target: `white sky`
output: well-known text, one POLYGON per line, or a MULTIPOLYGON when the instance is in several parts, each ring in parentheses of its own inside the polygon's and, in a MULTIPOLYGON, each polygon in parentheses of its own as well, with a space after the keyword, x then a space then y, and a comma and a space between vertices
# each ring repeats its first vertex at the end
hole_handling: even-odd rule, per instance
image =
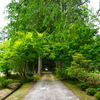
MULTIPOLYGON (((3 13, 5 6, 12 0, 0 0, 0 28, 3 28, 6 24, 7 26, 7 20, 4 20, 4 16, 5 16, 3 13)), ((90 6, 93 7, 95 8, 93 9, 98 9, 99 8, 99 4, 100 0, 91 0, 91 2, 90 6)))
POLYGON ((11 2, 11 0, 0 0, 0 28, 3 28, 6 24, 7 26, 7 21, 4 20, 5 15, 3 13, 4 9, 7 4, 11 2))

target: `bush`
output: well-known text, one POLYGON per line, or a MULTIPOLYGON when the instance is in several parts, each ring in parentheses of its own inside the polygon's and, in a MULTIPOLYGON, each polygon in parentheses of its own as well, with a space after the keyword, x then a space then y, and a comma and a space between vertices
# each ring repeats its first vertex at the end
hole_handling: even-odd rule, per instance
POLYGON ((75 81, 73 82, 78 81, 79 81, 78 78, 77 78, 73 76, 69 76, 69 78, 67 78, 71 81, 75 81))
POLYGON ((4 77, 1 83, 1 86, 4 88, 6 88, 8 85, 12 80, 13 79, 6 79, 4 77))
POLYGON ((85 82, 86 83, 82 83, 78 84, 78 86, 80 89, 85 91, 88 87, 89 89, 90 84, 85 82))
POLYGON ((95 93, 96 95, 96 93, 98 90, 94 88, 88 88, 86 91, 87 94, 93 96, 95 93))
POLYGON ((100 83, 98 83, 96 84, 95 85, 96 88, 100 88, 100 83))
POLYGON ((56 69, 55 73, 59 79, 60 78, 62 80, 68 79, 68 74, 67 76, 68 72, 66 69, 62 68, 61 70, 57 69, 56 69))
POLYGON ((97 100, 100 100, 100 91, 99 91, 93 96, 97 98, 97 100))
POLYGON ((35 74, 32 73, 27 73, 27 76, 31 77, 35 74))
POLYGON ((22 84, 30 82, 34 82, 34 78, 26 78, 21 81, 22 84))
POLYGON ((80 81, 85 82, 87 81, 87 78, 88 78, 88 72, 84 68, 77 68, 77 72, 78 74, 77 74, 77 77, 80 81), (78 69, 79 69, 79 70, 78 69), (78 72, 79 71, 79 72, 78 72))
POLYGON ((97 88, 98 91, 100 91, 100 88, 97 88))
POLYGON ((76 78, 81 81, 84 82, 86 81, 88 76, 88 72, 83 68, 76 68, 73 66, 70 67, 66 70, 68 70, 68 74, 70 78, 76 78))
POLYGON ((88 78, 88 82, 92 84, 92 86, 96 87, 96 84, 98 84, 100 80, 100 75, 99 75, 95 73, 90 73, 88 78))
POLYGON ((78 71, 77 74, 74 67, 70 67, 66 70, 68 71, 68 76, 69 80, 74 81, 78 81, 77 75, 78 71))

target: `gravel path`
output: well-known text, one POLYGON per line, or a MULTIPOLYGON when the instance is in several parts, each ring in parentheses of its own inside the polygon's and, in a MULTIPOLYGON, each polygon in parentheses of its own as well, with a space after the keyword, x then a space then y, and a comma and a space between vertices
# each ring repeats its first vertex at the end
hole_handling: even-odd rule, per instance
POLYGON ((23 100, 81 100, 75 96, 61 81, 55 80, 53 75, 50 73, 46 74, 45 74, 42 79, 38 81, 28 94, 26 96, 23 100))

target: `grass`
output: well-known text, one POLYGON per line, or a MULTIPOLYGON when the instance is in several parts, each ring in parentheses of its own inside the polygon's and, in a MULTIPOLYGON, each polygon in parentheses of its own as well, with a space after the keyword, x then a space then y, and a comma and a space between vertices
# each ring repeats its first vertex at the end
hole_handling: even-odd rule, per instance
POLYGON ((38 81, 42 76, 40 76, 34 75, 34 79, 35 77, 38 81))
POLYGON ((76 83, 74 84, 71 82, 63 81, 63 82, 75 95, 79 98, 81 99, 79 100, 96 100, 96 98, 92 96, 87 95, 85 91, 80 90, 76 85, 76 83))

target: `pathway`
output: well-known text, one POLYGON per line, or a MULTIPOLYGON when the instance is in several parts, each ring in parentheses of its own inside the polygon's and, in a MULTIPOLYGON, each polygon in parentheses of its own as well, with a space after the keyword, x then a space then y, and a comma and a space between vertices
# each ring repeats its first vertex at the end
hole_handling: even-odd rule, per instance
POLYGON ((23 100, 81 100, 75 96, 61 81, 55 80, 53 75, 50 73, 46 74, 45 74, 42 79, 38 81, 28 94, 26 96, 23 100))

